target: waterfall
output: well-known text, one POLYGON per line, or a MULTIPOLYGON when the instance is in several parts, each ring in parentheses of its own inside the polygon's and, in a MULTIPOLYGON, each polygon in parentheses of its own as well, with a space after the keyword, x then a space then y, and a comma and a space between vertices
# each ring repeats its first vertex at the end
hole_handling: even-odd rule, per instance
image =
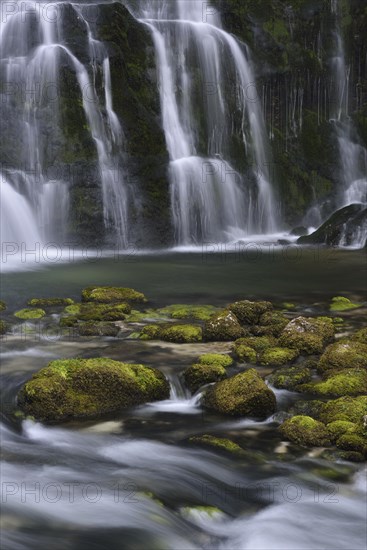
POLYGON ((205 4, 198 0, 176 0, 168 3, 152 1, 140 2, 138 16, 151 30, 156 51, 163 124, 170 159, 169 170, 172 216, 178 244, 194 244, 205 241, 227 242, 254 233, 272 233, 277 227, 276 205, 270 179, 270 160, 260 98, 256 95, 255 81, 247 48, 222 29, 219 14, 215 11, 205 12, 205 4), (235 167, 230 141, 233 137, 235 123, 242 143, 241 161, 247 158, 250 168, 245 175, 235 167), (234 100, 231 104, 225 92, 229 76, 232 80, 234 100), (235 109, 235 122, 231 109, 235 109))
MULTIPOLYGON (((341 25, 341 0, 331 0, 331 9, 336 19, 335 36, 336 48, 332 63, 335 91, 334 98, 335 106, 332 118, 337 137, 340 156, 340 163, 342 188, 338 202, 338 208, 355 203, 367 203, 367 150, 359 142, 349 111, 350 66, 346 63, 345 49, 341 25)), ((367 228, 363 227, 357 234, 355 244, 366 242, 367 234, 367 228)))
MULTIPOLYGON (((34 230, 27 235, 39 235, 44 242, 50 239, 58 239, 61 243, 66 230, 69 211, 69 188, 71 183, 67 177, 54 177, 50 172, 61 165, 57 156, 58 148, 65 138, 60 117, 60 70, 66 66, 73 72, 79 89, 88 129, 95 145, 102 191, 104 220, 107 231, 114 233, 120 246, 127 245, 128 199, 120 159, 125 144, 122 128, 113 108, 109 59, 107 49, 104 44, 94 38, 91 26, 83 14, 83 6, 75 4, 25 1, 18 4, 13 3, 13 10, 7 10, 1 22, 1 66, 2 96, 1 115, 6 127, 16 127, 18 140, 16 144, 17 152, 9 151, 10 162, 3 165, 3 174, 7 182, 2 181, 2 195, 10 196, 9 185, 13 190, 13 197, 22 196, 19 200, 23 210, 27 204, 27 221, 33 220, 34 230), (68 19, 71 11, 86 33, 89 51, 83 53, 83 60, 79 59, 67 45, 68 19), (103 98, 97 91, 96 74, 102 72, 103 98)), ((14 208, 4 212, 8 201, 1 201, 2 217, 6 217, 11 227, 21 223, 20 216, 21 212, 14 208)), ((19 231, 12 235, 22 236, 19 231)))

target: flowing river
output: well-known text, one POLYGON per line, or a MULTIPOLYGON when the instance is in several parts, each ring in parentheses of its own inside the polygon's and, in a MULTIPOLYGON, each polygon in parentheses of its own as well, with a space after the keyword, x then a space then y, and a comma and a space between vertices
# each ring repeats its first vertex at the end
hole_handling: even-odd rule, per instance
MULTIPOLYGON (((228 343, 174 344, 114 338, 68 338, 34 324, 3 337, 1 354, 2 526, 1 545, 4 550, 47 548, 78 549, 201 549, 278 550, 364 549, 366 541, 366 480, 364 466, 341 461, 333 462, 319 457, 319 452, 302 450, 284 442, 277 430, 282 411, 299 398, 297 394, 276 389, 278 412, 265 421, 221 417, 200 407, 200 395, 189 396, 181 384, 180 373, 201 353, 208 351, 229 351, 228 343), (162 369, 172 384, 170 400, 133 408, 100 420, 76 421, 55 426, 37 423, 14 416, 16 395, 23 382, 54 358, 104 356, 128 362, 142 363, 162 369), (245 450, 239 456, 214 449, 202 449, 189 443, 189 438, 203 433, 233 439, 245 450)), ((153 307, 174 303, 204 303, 223 305, 239 297, 270 298, 275 303, 293 300, 301 312, 325 311, 331 297, 341 293, 355 299, 365 300, 366 255, 360 251, 310 250, 289 248, 287 252, 269 253, 173 254, 97 259, 61 264, 37 264, 36 270, 3 274, 2 294, 10 312, 24 305, 30 297, 59 295, 79 299, 81 289, 89 284, 121 284, 139 289, 149 297, 153 307)), ((349 317, 350 326, 360 327, 362 316, 349 317)))

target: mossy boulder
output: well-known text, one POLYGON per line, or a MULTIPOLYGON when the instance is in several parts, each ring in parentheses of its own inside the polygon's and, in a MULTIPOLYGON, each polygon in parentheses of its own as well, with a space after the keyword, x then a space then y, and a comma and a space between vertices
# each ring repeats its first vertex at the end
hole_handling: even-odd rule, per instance
POLYGON ((263 301, 258 301, 254 302, 247 300, 243 300, 232 303, 228 307, 229 310, 234 313, 238 320, 241 324, 252 325, 259 324, 260 318, 264 313, 272 310, 273 306, 271 302, 263 301))
POLYGON ((227 375, 225 367, 218 364, 213 364, 209 365, 205 364, 194 364, 189 367, 183 372, 183 376, 185 383, 191 392, 194 393, 202 386, 209 383, 217 382, 224 379, 227 375))
POLYGON ((46 313, 43 309, 39 308, 32 309, 30 308, 24 308, 14 313, 14 316, 20 319, 25 320, 39 319, 45 317, 46 313))
POLYGON ((4 311, 5 309, 6 311, 6 305, 4 301, 0 300, 0 312, 4 311))
POLYGON ((7 324, 2 320, 0 320, 0 335, 2 335, 6 333, 7 329, 7 324))
POLYGON ((129 288, 106 286, 91 286, 82 290, 82 302, 89 302, 106 303, 117 302, 148 302, 144 294, 133 289, 129 288))
POLYGON ((320 358, 318 368, 321 373, 329 370, 352 368, 362 368, 367 367, 367 344, 356 341, 339 341, 328 346, 320 358))
POLYGON ((75 316, 79 321, 113 321, 124 320, 131 311, 131 306, 127 303, 121 303, 106 304, 90 303, 73 304, 66 307, 64 311, 66 314, 75 316))
POLYGON ((202 434, 204 435, 189 437, 189 442, 197 444, 201 446, 214 448, 234 454, 238 454, 240 455, 244 454, 244 450, 240 446, 234 442, 226 438, 221 438, 217 437, 207 434, 202 434))
POLYGON ((307 382, 311 381, 311 371, 309 368, 301 366, 294 366, 290 367, 278 369, 268 378, 270 384, 279 389, 296 390, 298 386, 307 382))
POLYGON ((233 364, 233 360, 229 355, 213 353, 206 353, 208 354, 204 354, 199 357, 197 362, 200 364, 207 365, 219 365, 226 368, 231 366, 233 364))
POLYGON ((291 441, 303 447, 318 446, 329 446, 331 443, 330 435, 326 427, 323 423, 308 416, 299 415, 287 420, 280 426, 280 430, 283 435, 284 436, 291 441))
POLYGON ((331 373, 327 379, 319 382, 314 382, 302 385, 298 390, 312 393, 319 396, 332 396, 336 397, 351 396, 355 396, 367 394, 367 369, 345 369, 341 372, 331 373))
POLYGON ((367 437, 353 433, 347 432, 349 433, 345 433, 338 438, 336 442, 336 446, 340 449, 347 451, 353 451, 361 453, 363 456, 367 456, 367 437))
POLYGON ((289 321, 281 312, 268 311, 260 316, 259 323, 251 328, 251 333, 258 335, 271 335, 277 337, 279 337, 283 330, 285 328, 289 321))
POLYGON ((335 441, 342 435, 349 432, 354 433, 356 430, 357 425, 353 422, 341 420, 337 420, 327 424, 327 428, 330 434, 331 438, 335 441))
POLYGON ((216 314, 215 314, 205 323, 203 331, 203 338, 207 341, 230 341, 235 340, 244 335, 244 331, 239 322, 235 314, 229 310, 224 310, 216 314))
POLYGON ((202 341, 202 330, 201 326, 188 324, 183 325, 172 325, 162 328, 159 334, 159 338, 164 341, 176 343, 193 343, 202 341))
POLYGON ((367 414, 367 396, 351 397, 347 396, 323 403, 319 409, 317 415, 320 420, 326 424, 339 420, 347 421, 359 424, 367 414))
MULTIPOLYGON (((254 363, 254 365, 257 361, 257 354, 256 350, 249 346, 245 344, 243 344, 239 343, 235 345, 234 352, 237 359, 242 362, 254 363)), ((240 342, 241 338, 236 342, 240 342)))
POLYGON ((297 349, 300 353, 309 354, 321 353, 325 345, 333 340, 335 332, 334 324, 317 319, 307 318, 300 316, 290 321, 281 333, 279 340, 280 346, 295 349, 297 349))
POLYGON ((30 299, 27 303, 29 306, 41 308, 51 307, 68 306, 74 303, 74 300, 69 298, 32 298, 34 299, 30 299))
POLYGON ((210 305, 194 305, 174 304, 158 310, 160 314, 164 314, 174 319, 191 319, 205 321, 211 318, 211 316, 219 309, 215 307, 210 305))
POLYGON ((288 348, 278 347, 273 347, 265 350, 262 353, 259 361, 261 365, 269 365, 278 366, 283 365, 287 363, 291 363, 295 359, 297 358, 299 354, 298 350, 288 348))
POLYGON ((159 339, 161 334, 162 326, 155 324, 150 324, 143 327, 143 328, 140 333, 139 338, 139 339, 144 340, 152 340, 159 339))
POLYGON ((78 331, 81 336, 91 336, 89 337, 97 336, 116 337, 120 330, 118 326, 111 322, 95 322, 91 321, 89 322, 84 322, 78 325, 78 331))
POLYGON ((359 342, 365 344, 367 344, 367 327, 366 327, 359 330, 350 336, 350 340, 359 342))
POLYGON ((236 353, 236 347, 243 346, 247 346, 253 349, 257 352, 262 352, 266 349, 277 346, 277 339, 271 335, 269 336, 249 336, 241 338, 234 342, 234 349, 236 353))
POLYGON ((360 305, 352 302, 352 301, 345 297, 342 296, 338 296, 331 299, 330 311, 346 311, 360 307, 360 305))
POLYGON ((158 370, 141 365, 127 364, 106 358, 99 358, 81 359, 73 359, 52 361, 49 365, 34 374, 30 380, 24 384, 18 396, 18 405, 24 413, 42 421, 58 421, 72 418, 97 416, 116 411, 147 402, 165 399, 169 397, 169 385, 163 374, 158 370))
POLYGON ((217 383, 212 387, 208 389, 204 397, 204 406, 207 408, 223 414, 235 416, 248 416, 265 418, 276 411, 276 399, 274 394, 267 386, 254 368, 249 370, 217 383))

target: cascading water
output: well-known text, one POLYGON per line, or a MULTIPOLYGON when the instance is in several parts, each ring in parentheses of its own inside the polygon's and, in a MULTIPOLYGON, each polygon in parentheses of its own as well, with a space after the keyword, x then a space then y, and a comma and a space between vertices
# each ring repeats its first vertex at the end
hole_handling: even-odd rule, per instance
MULTIPOLYGON (((350 204, 359 203, 367 204, 367 150, 359 142, 349 111, 350 66, 346 63, 344 42, 340 23, 341 13, 341 2, 337 0, 331 0, 331 9, 336 19, 335 37, 336 45, 335 55, 332 61, 332 66, 334 74, 335 92, 335 108, 332 117, 338 141, 340 157, 342 188, 338 203, 338 207, 346 206, 350 204)), ((363 227, 357 228, 352 244, 354 246, 363 246, 367 237, 367 223, 363 227)), ((342 239, 341 245, 345 244, 342 239)))
POLYGON ((203 11, 203 3, 195 0, 173 2, 140 2, 139 9, 140 20, 148 25, 151 30, 156 50, 163 123, 170 160, 169 171, 171 186, 171 204, 177 244, 192 244, 209 240, 230 241, 252 233, 273 233, 277 225, 276 206, 269 175, 269 160, 265 128, 259 101, 249 95, 249 90, 253 93, 255 80, 251 69, 248 50, 221 28, 221 22, 217 12, 206 15, 203 11), (241 121, 239 131, 244 157, 251 158, 253 186, 233 166, 230 144, 234 123, 229 102, 225 96, 225 89, 229 78, 233 88, 232 92, 235 96, 233 107, 241 121))
POLYGON ((68 188, 70 183, 67 179, 51 177, 52 165, 58 160, 53 158, 52 146, 62 139, 63 129, 60 118, 60 77, 61 67, 67 65, 73 73, 78 85, 88 127, 96 147, 102 191, 105 228, 115 234, 119 245, 127 245, 127 209, 128 199, 124 184, 124 177, 120 162, 124 139, 122 128, 113 108, 109 59, 105 45, 94 38, 91 26, 83 14, 83 5, 65 3, 27 2, 20 3, 6 13, 1 22, 1 42, 2 118, 8 126, 17 125, 19 155, 11 155, 11 161, 5 164, 3 171, 7 181, 1 193, 9 195, 9 185, 24 198, 19 204, 27 203, 28 221, 32 220, 32 231, 26 231, 21 219, 21 207, 4 212, 6 201, 2 201, 2 214, 9 219, 10 214, 15 218, 8 221, 10 227, 17 227, 17 231, 5 234, 18 242, 31 242, 37 234, 44 242, 48 239, 58 239, 62 242, 68 218, 68 188), (88 39, 87 61, 81 62, 67 45, 67 25, 64 20, 66 9, 73 10, 86 31, 88 39), (98 96, 96 83, 96 74, 99 70, 102 74, 103 99, 98 96))

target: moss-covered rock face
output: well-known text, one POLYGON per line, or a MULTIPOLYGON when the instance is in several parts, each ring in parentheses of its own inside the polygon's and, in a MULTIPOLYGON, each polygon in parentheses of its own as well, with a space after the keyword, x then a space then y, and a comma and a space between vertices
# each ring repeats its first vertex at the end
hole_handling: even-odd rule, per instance
POLYGON ((4 301, 0 300, 0 312, 6 310, 6 305, 4 301))
POLYGON ((349 421, 337 420, 326 425, 328 430, 333 441, 335 441, 342 435, 349 432, 354 433, 358 425, 349 421))
POLYGON ((210 305, 192 305, 174 304, 158 310, 160 314, 163 314, 174 319, 191 319, 205 321, 209 319, 216 312, 218 308, 210 305))
POLYGON ((42 309, 38 308, 33 309, 27 308, 14 312, 14 316, 20 319, 24 320, 39 319, 45 316, 46 312, 42 309))
POLYGON ((5 334, 7 330, 7 326, 5 322, 2 320, 0 320, 0 335, 1 335, 5 334))
POLYGON ((88 322, 84 322, 78 325, 78 331, 81 336, 91 336, 89 337, 97 336, 116 337, 118 334, 120 329, 114 323, 102 322, 96 322, 90 321, 88 322))
POLYGON ((311 371, 309 368, 300 366, 296 366, 287 368, 277 369, 268 379, 270 384, 279 389, 297 390, 298 386, 305 383, 311 381, 311 371))
POLYGON ((111 303, 112 302, 147 302, 146 297, 142 293, 130 288, 104 286, 96 287, 90 286, 92 287, 85 288, 82 292, 82 301, 85 302, 111 303))
POLYGON ((272 310, 274 308, 270 302, 263 301, 253 302, 246 300, 231 303, 228 307, 229 310, 234 313, 238 320, 241 324, 254 325, 259 324, 260 318, 264 313, 272 310))
POLYGON ((313 393, 319 396, 332 396, 337 397, 362 395, 367 393, 367 369, 345 369, 341 372, 336 374, 332 373, 326 380, 319 382, 315 382, 302 385, 298 390, 313 393))
POLYGON ((333 340, 335 331, 333 324, 317 319, 301 317, 297 317, 288 323, 282 332, 279 339, 279 343, 282 347, 286 347, 298 350, 300 353, 309 354, 321 353, 325 345, 329 342, 333 340))
POLYGON ((277 339, 272 336, 250 336, 237 339, 234 344, 234 349, 237 354, 236 348, 242 346, 246 346, 251 348, 257 352, 262 352, 268 348, 275 347, 277 344, 277 339))
POLYGON ((176 343, 193 343, 202 341, 202 328, 199 326, 186 324, 188 325, 173 325, 162 328, 159 334, 159 338, 165 341, 176 343))
POLYGON ((106 358, 93 358, 91 359, 74 359, 53 361, 46 367, 37 372, 22 388, 18 396, 18 405, 24 413, 42 421, 57 421, 80 417, 97 416, 147 402, 169 398, 169 385, 163 374, 158 370, 140 365, 126 364, 106 358))
POLYGON ((33 298, 35 299, 30 299, 27 303, 29 306, 41 308, 51 307, 68 306, 74 303, 74 300, 73 300, 69 298, 33 298))
POLYGON ((285 328, 289 321, 283 314, 278 312, 269 311, 260 316, 259 324, 252 327, 251 330, 252 333, 258 335, 271 335, 277 337, 279 337, 283 330, 285 328))
MULTIPOLYGON (((246 362, 255 364, 257 361, 257 354, 256 350, 245 344, 239 343, 235 345, 234 352, 237 359, 242 362, 246 362)), ((236 342, 239 342, 243 339, 240 339, 236 342)))
POLYGON ((191 392, 194 393, 202 386, 209 383, 217 382, 227 377, 226 370, 223 366, 218 364, 214 364, 210 365, 206 364, 194 364, 186 369, 183 373, 183 376, 185 383, 191 392))
POLYGON ((339 420, 347 421, 355 423, 360 423, 367 414, 367 396, 360 396, 358 397, 344 397, 337 399, 328 401, 327 403, 322 404, 317 413, 319 419, 326 424, 339 420))
POLYGON ((217 383, 213 387, 209 388, 204 397, 204 406, 223 414, 237 416, 250 416, 264 418, 275 412, 276 406, 276 399, 274 394, 266 385, 254 368, 217 383))
POLYGON ((361 342, 359 343, 367 344, 367 327, 359 330, 355 333, 351 335, 350 339, 354 341, 361 342))
POLYGON ((198 436, 194 436, 189 439, 190 442, 206 447, 210 447, 225 451, 234 454, 244 454, 244 450, 237 444, 230 440, 226 438, 221 438, 213 436, 208 434, 198 436))
POLYGON ((205 354, 201 355, 198 359, 198 364, 209 365, 219 365, 226 368, 231 366, 233 363, 233 359, 228 355, 212 353, 207 353, 209 354, 205 354))
POLYGON ((360 307, 360 305, 353 302, 347 298, 342 296, 338 296, 331 299, 330 311, 346 311, 360 307))
POLYGON ((331 444, 331 440, 329 432, 324 424, 308 416, 301 416, 295 416, 283 423, 280 428, 281 433, 289 440, 303 447, 316 446, 328 446, 331 444))
POLYGON ((142 330, 139 337, 142 340, 150 340, 159 339, 160 337, 161 332, 162 328, 160 325, 150 324, 151 325, 146 325, 142 330))
POLYGON ((360 368, 367 367, 367 344, 364 344, 357 341, 340 341, 328 346, 321 357, 317 368, 322 372, 339 369, 352 368, 360 368))
POLYGON ((76 320, 83 321, 115 321, 124 320, 131 310, 131 306, 126 303, 98 304, 100 303, 85 302, 87 303, 75 304, 67 306, 64 311, 68 317, 73 316, 76 320))
POLYGON ((299 354, 298 350, 288 348, 276 347, 265 349, 261 355, 260 360, 260 364, 265 365, 269 365, 278 366, 283 365, 287 363, 291 363, 299 354))
POLYGON ((235 314, 229 310, 224 310, 214 315, 204 324, 203 337, 205 341, 230 341, 235 340, 244 335, 244 331, 241 326, 235 314))

